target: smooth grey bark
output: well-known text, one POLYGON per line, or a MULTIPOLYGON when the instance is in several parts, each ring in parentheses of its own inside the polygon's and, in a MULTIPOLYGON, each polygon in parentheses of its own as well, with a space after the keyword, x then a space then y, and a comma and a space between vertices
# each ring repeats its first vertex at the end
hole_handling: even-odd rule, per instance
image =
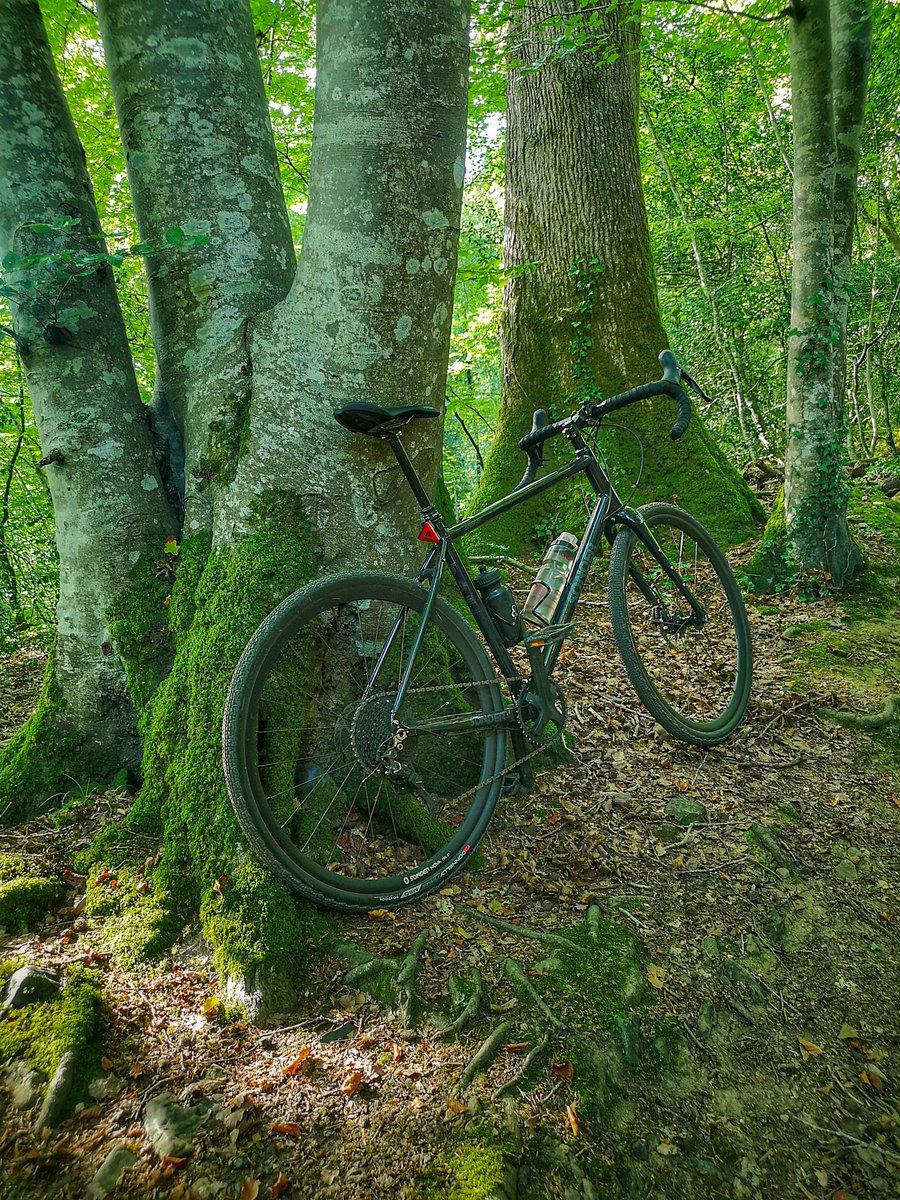
POLYGON ((794 162, 791 334, 789 342, 785 468, 785 517, 788 551, 805 568, 826 570, 839 584, 851 576, 859 560, 846 521, 847 492, 842 478, 844 365, 846 321, 846 284, 855 200, 859 129, 865 86, 865 54, 856 57, 847 79, 837 57, 845 55, 849 33, 843 18, 852 6, 858 19, 867 5, 805 0, 793 9, 790 36, 794 162))
POLYGON ((832 38, 832 84, 835 132, 834 233, 834 272, 838 305, 834 360, 835 404, 843 405, 847 373, 847 338, 848 290, 856 218, 860 146, 872 44, 873 25, 870 0, 832 0, 830 14, 832 38))
MULTIPOLYGON (((464 174, 469 3, 451 0, 438 6, 419 0, 380 5, 323 0, 317 6, 317 77, 308 212, 297 275, 287 299, 253 331, 254 383, 248 438, 235 479, 216 514, 215 544, 228 545, 253 526, 255 505, 262 494, 287 488, 301 496, 327 566, 407 564, 417 531, 415 507, 389 453, 379 441, 345 433, 333 420, 333 411, 350 400, 368 400, 387 406, 410 404, 443 405, 464 174)), ((427 482, 433 486, 440 467, 440 421, 420 421, 403 438, 427 482)))
MULTIPOLYGON (((135 715, 127 696, 122 663, 113 651, 105 612, 126 585, 129 570, 143 551, 160 552, 175 523, 154 458, 151 439, 139 395, 111 269, 104 265, 64 282, 42 267, 6 273, 13 286, 36 279, 37 286, 13 299, 14 327, 41 440, 55 513, 60 582, 54 672, 63 706, 59 722, 84 746, 87 764, 95 762, 98 781, 110 764, 135 766, 139 760, 135 715)), ((36 0, 2 0, 0 14, 0 256, 12 252, 25 256, 75 249, 97 252, 105 249, 83 151, 68 110, 36 0), (70 231, 50 235, 29 229, 30 223, 56 224, 63 217, 79 221, 70 231)), ((56 749, 51 740, 39 752, 50 762, 56 749)))
POLYGON ((186 536, 211 527, 216 490, 234 472, 253 385, 251 328, 254 317, 284 298, 294 277, 295 259, 251 18, 247 0, 208 0, 191 6, 166 0, 98 0, 98 16, 127 164, 133 202, 142 240, 158 246, 172 227, 210 238, 207 244, 180 254, 148 258, 151 328, 158 362, 154 406, 161 435, 175 427, 174 458, 183 444, 183 490, 186 536))
MULTIPOLYGON (((508 273, 501 316, 502 380, 497 432, 474 503, 492 501, 516 485, 525 465, 516 442, 530 427, 532 411, 556 404, 561 416, 593 387, 605 396, 660 377, 657 355, 667 344, 658 308, 638 148, 639 21, 633 5, 619 5, 580 19, 566 0, 529 0, 514 11, 511 42, 517 61, 508 75, 504 263, 508 273), (595 46, 563 55, 554 52, 557 40, 567 27, 595 39, 595 46)), ((647 454, 642 499, 681 496, 718 535, 731 542, 745 539, 757 518, 748 489, 697 419, 677 447, 667 437, 674 418, 671 402, 659 400, 617 413, 615 421, 639 432, 647 454)), ((546 505, 493 522, 483 536, 514 549, 528 545, 528 521, 546 512, 546 505)), ((635 479, 640 455, 627 434, 616 446, 616 458, 635 479)))

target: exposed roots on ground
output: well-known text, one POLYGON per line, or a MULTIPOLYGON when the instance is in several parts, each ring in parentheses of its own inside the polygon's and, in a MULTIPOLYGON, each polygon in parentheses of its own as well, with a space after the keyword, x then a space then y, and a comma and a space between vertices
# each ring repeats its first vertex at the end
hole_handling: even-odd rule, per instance
POLYGON ((416 987, 416 978, 419 970, 421 955, 428 936, 428 930, 423 928, 404 955, 392 957, 374 957, 348 971, 343 981, 350 986, 360 987, 378 997, 384 997, 385 992, 393 992, 399 1003, 399 1012, 402 1023, 406 1028, 413 1028, 427 1003, 416 987))
POLYGON ((878 730, 900 717, 900 694, 894 694, 887 697, 881 708, 872 713, 858 713, 827 708, 819 708, 818 715, 822 718, 836 723, 848 728, 867 730, 878 730))

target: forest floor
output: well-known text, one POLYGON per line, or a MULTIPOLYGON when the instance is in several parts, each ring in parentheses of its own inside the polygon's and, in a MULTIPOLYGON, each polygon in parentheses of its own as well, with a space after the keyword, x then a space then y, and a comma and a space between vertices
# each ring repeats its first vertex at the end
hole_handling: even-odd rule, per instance
MULTIPOLYGON (((900 1195, 900 761, 896 724, 868 734, 820 718, 821 707, 872 711, 900 686, 900 518, 872 494, 855 519, 871 572, 845 595, 801 600, 796 590, 749 602, 755 640, 756 682, 748 720, 729 743, 707 751, 675 743, 640 709, 614 649, 603 595, 595 594, 562 670, 570 704, 573 762, 541 773, 531 795, 505 801, 484 844, 485 865, 426 901, 396 912, 337 918, 341 935, 379 956, 400 956, 426 931, 416 984, 427 1006, 443 1002, 452 976, 484 978, 485 1010, 456 1040, 444 1040, 426 1016, 412 1028, 365 992, 345 984, 346 966, 328 958, 292 1011, 254 1029, 216 1005, 214 968, 199 938, 187 938, 158 966, 130 972, 104 952, 101 921, 80 915, 85 882, 72 873, 73 853, 131 802, 121 793, 98 794, 81 803, 79 823, 58 829, 50 818, 2 833, 0 850, 28 856, 65 878, 70 888, 64 903, 25 935, 0 935, 0 955, 49 965, 86 960, 104 974, 106 1032, 101 1075, 84 1107, 45 1140, 34 1141, 32 1112, 16 1109, 0 1088, 0 1192, 8 1199, 83 1195, 109 1149, 124 1143, 136 1156, 115 1187, 115 1197, 325 1197, 428 1200, 738 1197, 829 1200, 900 1195), (202 1118, 188 1153, 159 1159, 142 1124, 148 1099, 167 1092, 202 1118), (584 934, 597 910, 622 936, 592 951, 584 934), (485 1072, 462 1076, 491 1032, 501 1049, 485 1072), (501 1096, 545 1034, 547 1053, 501 1096), (640 978, 626 1004, 620 959, 640 978), (590 1040, 605 1025, 607 1042, 590 1040)), ((37 691, 41 662, 23 652, 0 675, 4 724, 14 726, 37 691)))

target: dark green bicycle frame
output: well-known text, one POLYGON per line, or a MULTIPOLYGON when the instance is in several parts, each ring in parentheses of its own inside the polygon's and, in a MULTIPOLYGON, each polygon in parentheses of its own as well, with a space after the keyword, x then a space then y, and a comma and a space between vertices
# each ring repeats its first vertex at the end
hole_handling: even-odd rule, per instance
MULTIPOLYGON (((517 669, 454 544, 456 540, 577 474, 585 474, 597 499, 584 530, 570 573, 551 620, 554 626, 567 624, 575 609, 603 536, 611 543, 621 526, 634 532, 690 606, 693 623, 701 625, 708 619, 701 605, 662 550, 638 511, 623 506, 610 480, 576 426, 565 431, 576 455, 571 461, 538 480, 517 488, 513 492, 449 528, 430 500, 396 432, 385 434, 425 519, 440 539, 428 554, 417 575, 418 582, 430 581, 429 592, 409 650, 409 657, 399 685, 392 712, 395 719, 405 697, 417 655, 423 641, 446 565, 450 570, 512 694, 516 698, 527 684, 517 669)), ((491 724, 509 724, 518 758, 525 753, 523 736, 517 722, 509 720, 509 709, 495 714, 474 714, 469 718, 459 715, 446 723, 446 732, 491 724)), ((543 647, 538 654, 529 653, 533 672, 549 679, 563 645, 560 638, 543 647)), ((663 607, 650 582, 632 565, 630 574, 650 605, 663 607)), ((370 680, 372 686, 399 630, 399 621, 385 643, 370 680)), ((428 724, 431 732, 444 730, 444 725, 428 724)))

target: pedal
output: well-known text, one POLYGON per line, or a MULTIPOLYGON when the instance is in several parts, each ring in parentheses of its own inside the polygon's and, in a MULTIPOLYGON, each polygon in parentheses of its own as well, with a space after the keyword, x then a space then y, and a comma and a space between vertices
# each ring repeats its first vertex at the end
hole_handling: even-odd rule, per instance
POLYGON ((573 622, 557 625, 550 625, 539 629, 527 631, 523 642, 528 647, 541 647, 555 644, 563 640, 573 633, 575 628, 573 622))

